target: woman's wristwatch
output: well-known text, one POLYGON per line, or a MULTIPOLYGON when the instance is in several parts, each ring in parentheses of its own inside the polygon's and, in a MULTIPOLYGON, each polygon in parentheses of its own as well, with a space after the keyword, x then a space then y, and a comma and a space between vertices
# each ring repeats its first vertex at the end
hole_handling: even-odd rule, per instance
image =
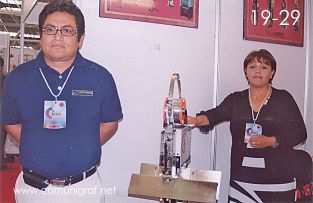
POLYGON ((279 142, 277 138, 278 137, 274 137, 275 140, 272 145, 273 148, 277 148, 279 144, 279 142))

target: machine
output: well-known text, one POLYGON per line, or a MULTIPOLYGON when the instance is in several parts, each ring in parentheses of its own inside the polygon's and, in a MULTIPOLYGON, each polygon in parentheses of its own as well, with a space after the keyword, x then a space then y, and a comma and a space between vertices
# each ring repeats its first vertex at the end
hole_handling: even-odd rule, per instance
POLYGON ((155 164, 141 163, 140 174, 132 174, 128 190, 128 195, 132 197, 154 200, 164 203, 191 202, 215 202, 218 198, 218 190, 221 177, 221 173, 217 171, 212 171, 187 168, 191 161, 191 134, 193 127, 187 125, 187 117, 186 100, 181 95, 181 86, 179 74, 174 73, 171 78, 168 97, 166 97, 163 108, 163 130, 161 131, 160 148, 160 154, 159 165, 155 164), (178 98, 175 98, 173 94, 176 81, 178 92, 178 98))
POLYGON ((191 127, 187 125, 187 116, 186 101, 181 95, 181 86, 179 74, 174 73, 171 78, 171 79, 168 97, 165 100, 163 110, 163 126, 164 128, 161 132, 160 160, 159 166, 162 168, 162 173, 164 177, 169 178, 175 178, 179 177, 181 168, 187 168, 187 167, 191 160, 191 127), (175 82, 177 82, 178 90, 178 98, 174 98, 173 95, 175 82))

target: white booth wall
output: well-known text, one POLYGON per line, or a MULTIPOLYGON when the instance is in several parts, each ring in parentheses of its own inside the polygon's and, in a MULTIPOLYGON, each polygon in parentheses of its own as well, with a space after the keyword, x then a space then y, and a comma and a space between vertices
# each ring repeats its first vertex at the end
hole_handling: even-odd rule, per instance
MULTIPOLYGON (((108 194, 106 198, 107 202, 148 202, 144 200, 127 197, 128 184, 132 173, 139 173, 140 164, 144 162, 158 164, 159 158, 160 132, 162 128, 162 108, 164 100, 168 93, 170 75, 176 72, 180 74, 182 85, 182 95, 186 98, 188 114, 193 115, 201 110, 211 108, 213 104, 213 85, 214 63, 215 1, 200 1, 199 18, 199 25, 197 29, 141 22, 103 18, 99 18, 99 1, 77 0, 77 4, 82 10, 85 16, 86 24, 86 33, 84 45, 81 51, 84 56, 106 67, 114 76, 122 103, 124 118, 115 137, 103 146, 102 162, 99 170, 106 187, 115 189, 113 194, 108 194)), ((274 87, 286 89, 293 95, 302 113, 304 112, 306 46, 298 47, 243 40, 243 1, 236 0, 234 1, 220 1, 221 8, 218 95, 217 103, 221 102, 229 93, 247 88, 247 84, 243 72, 243 61, 246 55, 252 50, 265 48, 272 52, 278 63, 277 72, 273 82, 274 87)), ((229 160, 231 139, 227 123, 217 126, 217 170, 222 170, 222 182, 220 202, 226 202, 227 198, 229 171, 229 160)), ((194 129, 192 140, 192 160, 191 167, 196 168, 208 169, 212 167, 210 160, 211 135, 203 135, 194 129)), ((311 113, 313 105, 308 105, 311 113)), ((312 124, 308 128, 312 133, 312 124)), ((312 146, 312 137, 308 145, 312 146)), ((312 122, 312 115, 307 118, 312 122)), ((310 93, 310 102, 313 97, 310 93)))
MULTIPOLYGON (((148 202, 144 200, 127 197, 128 184, 132 173, 138 173, 142 162, 158 164, 160 147, 160 133, 162 129, 162 109, 165 98, 168 94, 170 78, 173 72, 180 73, 182 85, 182 94, 187 100, 188 113, 192 115, 204 108, 212 106, 214 51, 214 3, 201 3, 200 10, 200 20, 198 29, 132 21, 103 18, 99 18, 99 6, 97 1, 83 1, 79 5, 85 15, 86 25, 86 36, 82 51, 83 55, 105 66, 113 75, 117 84, 123 108, 124 118, 115 137, 103 147, 102 163, 100 169, 106 187, 116 187, 117 191, 115 195, 107 195, 106 202, 148 202)), ((200 135, 198 131, 194 131, 192 151, 192 167, 199 168, 209 168, 210 141, 209 136, 200 135)))
POLYGON ((313 159, 313 2, 312 2, 308 0, 306 2, 308 8, 307 11, 307 18, 309 19, 307 23, 309 27, 308 32, 309 30, 309 34, 305 37, 307 38, 306 44, 307 42, 307 50, 308 48, 307 58, 308 68, 306 73, 307 81, 307 86, 308 88, 306 90, 308 95, 307 99, 306 112, 306 125, 308 133, 308 137, 306 147, 306 151, 308 151, 311 155, 313 159))

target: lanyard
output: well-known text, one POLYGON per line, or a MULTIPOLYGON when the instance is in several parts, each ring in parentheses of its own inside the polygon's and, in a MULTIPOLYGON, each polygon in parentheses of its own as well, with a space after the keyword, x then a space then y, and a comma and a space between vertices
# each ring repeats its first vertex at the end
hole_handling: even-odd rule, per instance
POLYGON ((254 116, 254 114, 252 104, 250 91, 250 87, 249 90, 249 99, 251 110, 252 117, 254 125, 255 125, 256 121, 257 120, 262 107, 263 107, 264 104, 266 100, 266 98, 267 100, 271 89, 271 87, 270 85, 266 95, 263 100, 262 103, 259 108, 256 116, 254 116))
POLYGON ((74 65, 73 65, 66 79, 59 92, 56 96, 51 89, 51 88, 48 83, 47 80, 42 71, 40 67, 39 69, 43 79, 44 80, 46 85, 50 92, 55 98, 55 101, 57 101, 57 97, 60 96, 61 92, 62 94, 63 89, 65 86, 69 78, 69 77, 71 74, 74 67, 74 65))

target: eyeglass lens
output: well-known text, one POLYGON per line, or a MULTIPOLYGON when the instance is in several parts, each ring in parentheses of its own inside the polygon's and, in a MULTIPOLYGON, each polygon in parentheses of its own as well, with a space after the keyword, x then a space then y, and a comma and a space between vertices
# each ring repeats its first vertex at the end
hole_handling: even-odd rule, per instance
POLYGON ((65 26, 60 28, 58 28, 55 26, 46 26, 43 30, 44 34, 50 35, 54 35, 59 31, 60 31, 62 35, 67 36, 73 36, 77 32, 74 28, 65 26))

